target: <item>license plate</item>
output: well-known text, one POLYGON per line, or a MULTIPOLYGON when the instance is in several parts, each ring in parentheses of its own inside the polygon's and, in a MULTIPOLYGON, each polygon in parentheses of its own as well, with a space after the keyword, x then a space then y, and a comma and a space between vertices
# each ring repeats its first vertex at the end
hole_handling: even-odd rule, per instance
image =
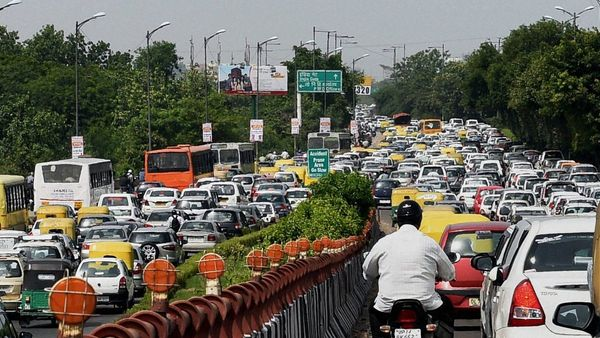
POLYGON ((155 205, 158 206, 162 206, 166 205, 166 202, 155 202, 155 205))
POLYGON ((188 240, 190 242, 204 242, 204 237, 189 237, 188 240))
POLYGON ((2 238, 4 239, 0 239, 0 249, 2 249, 11 250, 15 243, 15 240, 11 238, 2 238))
POLYGON ((392 202, 389 200, 381 200, 380 203, 387 204, 392 202))
POLYGON ((107 296, 97 296, 97 302, 109 302, 109 297, 107 296))
POLYGON ((469 298, 469 306, 472 307, 480 307, 480 299, 478 298, 469 298))
POLYGON ((394 332, 394 338, 421 338, 421 330, 419 329, 396 329, 394 332))

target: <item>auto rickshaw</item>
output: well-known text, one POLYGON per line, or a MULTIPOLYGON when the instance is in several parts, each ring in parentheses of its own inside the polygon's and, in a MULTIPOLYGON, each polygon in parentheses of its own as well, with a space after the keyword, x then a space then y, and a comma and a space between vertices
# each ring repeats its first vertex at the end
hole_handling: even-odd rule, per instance
POLYGON ((118 258, 123 260, 129 270, 133 272, 134 266, 134 255, 135 255, 133 246, 127 242, 115 242, 107 241, 105 242, 94 242, 90 244, 89 251, 89 258, 118 258))
POLYGON ((305 166, 289 166, 284 170, 287 172, 293 172, 297 174, 299 179, 304 186, 306 179, 306 178, 308 174, 307 171, 307 167, 305 166))
POLYGON ((37 259, 28 261, 25 265, 21 302, 19 306, 19 322, 22 327, 26 327, 33 320, 50 320, 56 326, 56 320, 54 314, 49 311, 49 290, 57 282, 64 277, 69 275, 70 264, 67 260, 47 259, 37 259))
POLYGON ((17 251, 9 250, 11 251, 0 251, 0 282, 3 287, 3 291, 0 291, 0 302, 6 312, 16 313, 21 302, 23 279, 23 271, 25 267, 24 256, 17 251))
POLYGON ((457 214, 452 211, 423 211, 423 219, 419 230, 439 243, 440 240, 447 226, 453 224, 472 222, 487 222, 491 221, 487 217, 477 214, 457 214))
POLYGON ((77 217, 77 222, 79 223, 81 219, 82 218, 89 215, 110 215, 110 212, 108 206, 91 206, 87 207, 83 207, 78 210, 77 217))
POLYGON ((49 218, 69 218, 69 210, 67 206, 61 205, 41 205, 36 212, 36 219, 39 220, 49 218))
MULTIPOLYGON (((444 194, 437 192, 425 192, 421 191, 416 187, 404 187, 400 188, 392 189, 391 203, 391 215, 395 215, 398 207, 401 202, 405 200, 413 200, 417 202, 422 208, 428 205, 434 205, 436 201, 440 201, 444 199, 444 194)), ((395 225, 395 217, 392 217, 393 225, 395 225)))
POLYGON ((280 159, 275 161, 275 165, 273 165, 277 168, 279 168, 279 171, 283 171, 289 166, 294 166, 294 160, 292 159, 280 159))
POLYGON ((39 226, 40 232, 41 235, 54 233, 59 234, 64 234, 74 241, 77 239, 77 230, 75 221, 71 218, 47 218, 42 220, 39 226))

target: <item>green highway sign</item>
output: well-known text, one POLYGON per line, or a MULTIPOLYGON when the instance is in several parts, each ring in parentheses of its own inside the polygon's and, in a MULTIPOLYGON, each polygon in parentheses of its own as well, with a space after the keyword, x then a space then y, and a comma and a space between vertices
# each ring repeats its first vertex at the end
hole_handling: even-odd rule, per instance
POLYGON ((297 70, 297 93, 342 93, 342 70, 297 70))
POLYGON ((310 178, 319 178, 325 176, 329 171, 329 149, 309 149, 307 154, 308 160, 308 173, 310 178))

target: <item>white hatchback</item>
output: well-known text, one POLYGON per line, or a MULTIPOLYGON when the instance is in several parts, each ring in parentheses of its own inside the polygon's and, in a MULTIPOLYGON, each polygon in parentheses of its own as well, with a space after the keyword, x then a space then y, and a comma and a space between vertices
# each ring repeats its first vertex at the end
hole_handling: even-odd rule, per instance
POLYGON ((94 290, 97 294, 97 305, 115 305, 124 311, 133 305, 135 285, 133 277, 122 260, 115 258, 94 258, 83 260, 76 272, 76 276, 86 279, 90 284, 94 286, 94 290))
POLYGON ((553 319, 558 306, 563 303, 572 302, 590 303, 590 297, 587 279, 587 269, 592 257, 595 217, 583 216, 528 218, 508 228, 501 238, 495 256, 478 255, 472 259, 472 265, 482 271, 486 271, 480 295, 481 307, 482 336, 499 338, 580 336, 583 332, 556 325, 553 319))
POLYGON ((143 203, 142 212, 147 215, 154 209, 163 208, 174 208, 180 195, 179 190, 172 188, 164 188, 151 188, 146 191, 144 195, 144 199, 143 203))

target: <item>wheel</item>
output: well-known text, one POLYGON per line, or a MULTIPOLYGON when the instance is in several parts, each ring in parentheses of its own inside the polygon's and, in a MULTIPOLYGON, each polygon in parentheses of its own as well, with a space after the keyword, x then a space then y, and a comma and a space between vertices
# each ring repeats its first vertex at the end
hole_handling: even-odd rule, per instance
POLYGON ((159 257, 159 250, 157 246, 153 243, 145 242, 147 243, 143 243, 140 247, 140 250, 142 254, 142 257, 146 263, 147 263, 159 257))

